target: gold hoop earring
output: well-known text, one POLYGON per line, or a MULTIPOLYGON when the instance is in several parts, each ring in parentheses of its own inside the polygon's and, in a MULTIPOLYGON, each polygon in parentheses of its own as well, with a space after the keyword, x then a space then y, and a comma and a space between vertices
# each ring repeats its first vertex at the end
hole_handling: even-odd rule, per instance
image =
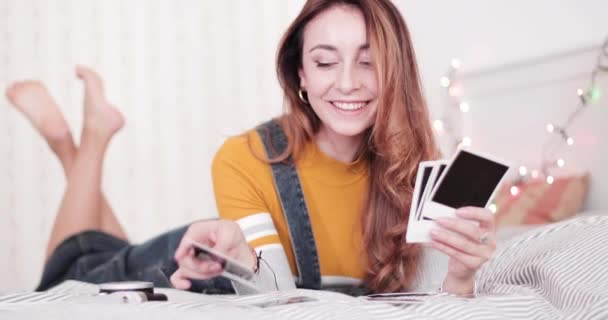
POLYGON ((309 103, 304 97, 304 91, 301 89, 298 90, 298 95, 301 101, 305 103, 305 104, 309 104, 309 103))

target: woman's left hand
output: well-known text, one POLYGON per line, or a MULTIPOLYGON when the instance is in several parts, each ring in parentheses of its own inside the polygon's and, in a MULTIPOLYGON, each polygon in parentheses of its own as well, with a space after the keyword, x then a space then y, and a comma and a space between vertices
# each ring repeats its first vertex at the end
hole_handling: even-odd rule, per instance
POLYGON ((495 250, 495 215, 486 209, 475 207, 465 207, 457 210, 454 218, 449 217, 439 218, 435 220, 440 227, 431 231, 432 247, 449 256, 448 272, 443 285, 443 290, 450 293, 464 295, 473 293, 475 282, 475 275, 482 265, 491 258, 495 250))

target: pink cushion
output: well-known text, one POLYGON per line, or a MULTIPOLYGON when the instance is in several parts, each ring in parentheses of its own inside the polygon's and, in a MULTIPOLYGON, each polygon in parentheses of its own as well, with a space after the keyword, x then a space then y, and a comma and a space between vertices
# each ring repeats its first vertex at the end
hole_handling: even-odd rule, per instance
POLYGON ((519 186, 519 194, 514 197, 511 193, 512 184, 506 184, 498 191, 495 201, 497 208, 497 226, 524 224, 543 224, 563 220, 572 216, 581 210, 588 191, 590 178, 588 174, 579 175, 556 178, 552 184, 548 184, 544 180, 538 179, 530 180, 519 186))

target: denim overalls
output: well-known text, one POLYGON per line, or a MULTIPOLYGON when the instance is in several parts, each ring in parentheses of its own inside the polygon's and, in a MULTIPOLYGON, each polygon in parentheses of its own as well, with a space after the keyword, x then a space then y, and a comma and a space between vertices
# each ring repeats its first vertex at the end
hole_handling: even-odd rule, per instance
MULTIPOLYGON (((173 258, 175 251, 188 227, 187 225, 160 235, 140 245, 134 245, 101 231, 85 231, 70 237, 61 243, 52 254, 45 266, 37 291, 46 290, 66 280, 76 280, 94 283, 121 281, 151 281, 158 287, 171 287, 170 276, 178 267, 173 258)), ((308 212, 298 176, 293 160, 290 156, 285 162, 271 164, 273 179, 288 226, 292 245, 296 260, 299 278, 296 284, 299 288, 320 289, 321 279, 315 241, 308 216, 308 212)), ((287 140, 283 130, 275 121, 269 121, 256 128, 264 145, 268 157, 272 158, 284 151, 287 145, 287 140)), ((213 279, 192 281, 190 291, 214 294, 234 292, 230 281, 222 276, 213 279)))

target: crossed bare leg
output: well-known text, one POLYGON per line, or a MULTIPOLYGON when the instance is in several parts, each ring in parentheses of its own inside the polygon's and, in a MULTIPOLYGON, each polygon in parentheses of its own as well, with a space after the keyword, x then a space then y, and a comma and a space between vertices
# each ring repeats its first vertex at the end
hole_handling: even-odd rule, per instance
POLYGON ((84 82, 85 88, 84 111, 84 123, 80 148, 76 147, 71 133, 56 103, 50 95, 44 85, 37 81, 26 81, 14 83, 5 91, 10 102, 26 116, 34 127, 43 137, 60 160, 68 182, 61 206, 56 218, 47 249, 47 258, 63 240, 72 235, 85 230, 100 230, 125 240, 127 236, 111 209, 101 191, 101 175, 105 150, 113 135, 122 128, 124 121, 119 111, 108 103, 104 95, 102 82, 98 75, 91 70, 84 67, 77 67, 76 75, 84 82))

